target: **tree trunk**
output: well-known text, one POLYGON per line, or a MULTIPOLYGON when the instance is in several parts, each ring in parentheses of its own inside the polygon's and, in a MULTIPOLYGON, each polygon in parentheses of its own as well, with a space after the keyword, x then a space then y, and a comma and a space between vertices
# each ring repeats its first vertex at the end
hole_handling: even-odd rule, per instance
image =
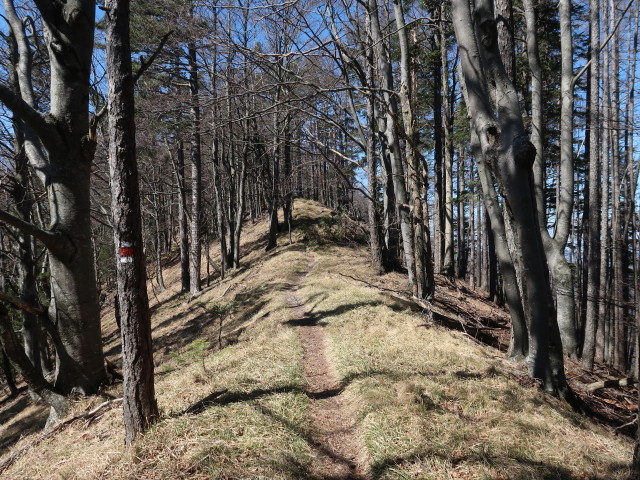
POLYGON ((201 182, 202 178, 201 165, 200 134, 200 115, 198 70, 195 44, 189 44, 188 52, 189 70, 189 81, 191 101, 192 128, 191 145, 191 192, 192 196, 191 225, 191 237, 189 261, 190 292, 192 296, 197 295, 201 290, 201 223, 202 219, 201 206, 201 182))
POLYGON ((404 257, 407 270, 409 287, 413 290, 415 283, 415 269, 413 239, 409 210, 403 164, 401 156, 397 127, 398 111, 396 97, 392 94, 394 90, 392 69, 385 47, 379 21, 377 0, 368 0, 368 13, 370 25, 370 31, 374 45, 374 49, 382 81, 384 102, 387 110, 384 134, 390 159, 392 179, 395 197, 395 212, 399 220, 403 246, 404 257))
POLYGON ((528 356, 528 331, 515 269, 508 247, 506 230, 497 195, 493 186, 494 182, 483 155, 477 134, 472 128, 471 137, 471 142, 478 169, 478 174, 483 192, 483 199, 487 213, 491 220, 491 226, 494 238, 497 258, 500 264, 500 269, 503 281, 503 289, 511 320, 511 333, 508 354, 509 359, 513 361, 522 361, 528 356))
POLYGON ((179 202, 178 209, 178 219, 180 251, 181 290, 181 292, 188 292, 190 288, 189 261, 189 248, 188 227, 185 174, 184 144, 182 140, 179 140, 176 158, 177 161, 176 172, 178 187, 178 198, 179 202))
POLYGON ((109 111, 109 164, 111 184, 114 239, 116 247, 118 292, 121 327, 123 367, 123 396, 125 435, 125 442, 128 446, 159 416, 154 391, 154 371, 151 332, 151 324, 146 285, 146 266, 143 245, 135 134, 134 109, 134 90, 129 39, 129 0, 107 0, 105 4, 107 21, 106 38, 106 58, 109 89, 108 93, 109 111))
POLYGON ((495 0, 495 5, 498 35, 498 45, 507 77, 513 82, 515 82, 516 66, 514 33, 513 18, 513 0, 495 0))
POLYGON ((435 283, 429 245, 428 231, 423 213, 423 201, 420 195, 424 181, 418 155, 418 136, 416 131, 410 94, 412 89, 411 85, 409 53, 409 44, 401 1, 395 0, 393 2, 401 54, 400 66, 401 72, 401 83, 399 96, 401 101, 405 132, 407 139, 406 153, 408 161, 408 172, 410 189, 411 209, 413 228, 413 249, 415 269, 415 280, 413 288, 413 294, 422 300, 431 297, 435 291, 435 283))
MULTIPOLYGON (((380 221, 377 202, 378 194, 377 164, 376 151, 376 136, 375 125, 374 98, 371 94, 366 97, 367 105, 366 154, 367 166, 367 180, 369 196, 367 203, 370 243, 371 264, 375 274, 380 275, 384 273, 383 254, 380 233, 380 221)), ((371 48, 367 48, 367 82, 369 86, 373 86, 373 68, 371 48)))
MULTIPOLYGON (((443 72, 442 56, 440 54, 437 61, 433 60, 434 66, 433 94, 434 98, 433 102, 434 130, 434 207, 435 211, 434 220, 434 237, 435 259, 436 270, 442 273, 444 258, 444 217, 443 172, 444 144, 443 139, 444 135, 443 126, 442 98, 443 72)), ((434 50, 439 46, 444 35, 438 35, 439 42, 433 46, 434 50)), ((445 28, 443 24, 444 19, 440 17, 439 28, 441 30, 445 28)), ((442 8, 439 13, 442 14, 442 8)))
MULTIPOLYGON (((596 332, 598 324, 599 291, 600 249, 599 239, 600 221, 600 168, 601 160, 600 156, 599 91, 600 16, 598 0, 590 0, 590 37, 591 63, 589 71, 590 82, 589 103, 590 114, 588 120, 589 143, 588 198, 588 224, 587 241, 588 245, 585 334, 582 355, 582 364, 585 369, 592 370, 596 351, 596 332)), ((601 327, 603 327, 604 318, 600 318, 601 327)))
POLYGON ((36 370, 27 357, 14 332, 9 318, 7 309, 0 303, 0 339, 3 351, 20 372, 32 391, 46 402, 52 409, 49 419, 47 423, 50 423, 63 417, 68 413, 68 403, 65 397, 63 396, 43 378, 40 372, 36 370))
MULTIPOLYGON (((277 246, 278 220, 279 196, 280 198, 279 179, 280 175, 279 166, 279 149, 280 149, 278 136, 276 133, 274 140, 274 144, 272 160, 272 164, 271 179, 272 183, 271 187, 270 210, 270 220, 268 236, 268 242, 266 247, 266 251, 269 251, 277 246)), ((279 116, 276 107, 276 111, 274 114, 274 129, 277 133, 279 128, 278 121, 279 116)))
MULTIPOLYGON (((444 224, 443 249, 443 257, 441 273, 452 278, 455 272, 454 251, 453 218, 453 180, 452 176, 453 160, 453 152, 452 131, 453 121, 451 112, 449 80, 448 53, 445 25, 441 21, 439 25, 440 43, 440 53, 442 69, 442 120, 444 144, 443 149, 444 156, 443 183, 444 211, 443 220, 444 224)), ((441 16, 444 16, 444 4, 441 4, 441 16)))
POLYGON ((519 252, 512 251, 510 256, 520 254, 523 268, 515 271, 521 281, 523 310, 529 327, 529 350, 528 363, 530 375, 542 380, 546 390, 563 395, 568 394, 561 351, 558 356, 559 336, 557 324, 553 321, 549 283, 545 273, 545 258, 536 216, 535 199, 532 193, 532 168, 535 157, 535 150, 525 133, 515 88, 507 76, 500 58, 495 18, 491 2, 487 0, 478 1, 472 17, 470 1, 453 0, 454 27, 460 48, 463 73, 469 97, 468 107, 473 120, 473 126, 479 138, 481 150, 504 196, 504 208, 519 252), (494 110, 490 102, 492 98, 498 99, 494 110))
MULTIPOLYGON (((532 74, 531 88, 532 96, 532 132, 531 139, 536 151, 536 158, 533 169, 536 195, 537 215, 548 265, 555 288, 557 301, 557 320, 560 331, 564 353, 571 358, 576 359, 578 346, 577 333, 575 326, 572 273, 564 255, 565 244, 559 246, 551 237, 547 228, 546 212, 544 188, 545 181, 544 174, 545 169, 543 151, 544 144, 543 133, 542 90, 542 68, 539 60, 536 18, 532 0, 524 0, 526 28, 527 57, 532 74)), ((573 202, 573 191, 570 197, 562 200, 573 202)), ((567 160, 572 163, 572 159, 567 160)))
POLYGON ((1 348, 2 360, 2 368, 10 393, 10 397, 17 395, 18 391, 15 381, 14 373, 9 358, 3 348, 1 348))

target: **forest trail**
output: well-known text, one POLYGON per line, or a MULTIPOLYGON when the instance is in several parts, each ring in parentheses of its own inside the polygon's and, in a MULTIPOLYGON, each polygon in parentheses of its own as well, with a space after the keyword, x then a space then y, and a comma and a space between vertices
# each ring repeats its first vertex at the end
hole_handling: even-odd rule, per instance
MULTIPOLYGON (((100 395, 74 399, 71 412, 79 418, 41 441, 40 431, 48 413, 46 407, 29 401, 27 393, 6 399, 7 391, 0 389, 0 463, 11 455, 15 459, 0 476, 20 480, 70 479, 137 480, 147 478, 314 480, 398 480, 406 478, 524 480, 548 478, 628 480, 633 440, 576 414, 529 382, 525 368, 507 361, 502 352, 481 342, 489 331, 498 337, 491 344, 508 342, 508 313, 463 282, 439 278, 430 318, 408 298, 406 276, 397 271, 374 276, 359 224, 312 201, 295 200, 293 243, 285 241, 265 255, 269 225, 268 217, 245 226, 242 267, 228 272, 224 280, 213 274, 210 284, 197 298, 181 292, 179 255, 167 260, 164 272, 165 291, 152 291, 155 383, 161 418, 133 449, 125 449, 122 408, 116 403, 88 422, 81 417, 107 400, 121 397, 121 382, 107 387, 100 395)), ((104 345, 108 360, 119 369, 120 337, 111 305, 103 310, 104 345)), ((610 409, 613 401, 623 406, 635 398, 635 390, 619 391, 618 397, 595 397, 610 409)))
POLYGON ((320 323, 321 317, 308 310, 306 305, 297 292, 303 280, 313 268, 315 262, 312 256, 308 256, 308 266, 294 278, 293 284, 286 292, 287 300, 291 313, 290 323, 297 326, 303 350, 304 372, 307 383, 306 392, 310 400, 310 410, 313 428, 313 439, 316 455, 311 464, 310 471, 312 478, 343 480, 367 480, 369 476, 364 466, 366 462, 362 456, 366 449, 358 431, 354 417, 327 349, 324 330, 320 323))

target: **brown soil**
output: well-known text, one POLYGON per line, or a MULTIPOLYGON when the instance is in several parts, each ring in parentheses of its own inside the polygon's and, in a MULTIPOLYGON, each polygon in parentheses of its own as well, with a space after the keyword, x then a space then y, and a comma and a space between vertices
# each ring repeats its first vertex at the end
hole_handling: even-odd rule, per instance
POLYGON ((307 311, 303 302, 297 292, 300 283, 313 267, 313 261, 310 257, 307 269, 299 274, 291 288, 287 292, 287 300, 291 309, 291 324, 297 325, 303 348, 304 371, 307 382, 306 392, 311 401, 310 409, 313 425, 312 439, 316 454, 311 466, 311 478, 331 480, 367 480, 369 476, 366 471, 366 462, 363 457, 365 449, 358 432, 354 416, 327 351, 325 336, 319 317, 307 311))

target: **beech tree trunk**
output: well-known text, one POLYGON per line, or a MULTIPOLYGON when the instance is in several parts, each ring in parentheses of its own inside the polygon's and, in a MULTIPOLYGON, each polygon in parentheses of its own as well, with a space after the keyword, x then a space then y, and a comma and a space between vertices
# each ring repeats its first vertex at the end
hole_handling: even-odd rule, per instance
POLYGON ((13 369, 10 361, 4 349, 5 348, 1 348, 2 362, 2 370, 10 392, 11 397, 15 396, 18 392, 15 380, 13 369))
POLYGON ((123 363, 123 398, 125 433, 125 442, 128 446, 159 416, 154 391, 154 371, 150 316, 146 283, 146 265, 143 245, 134 119, 134 90, 129 39, 129 0, 106 0, 106 58, 108 79, 109 125, 109 165, 112 195, 112 211, 117 264, 117 276, 123 363))
MULTIPOLYGON (((534 165, 534 175, 538 221, 550 273, 553 280, 557 303, 557 320, 560 331, 564 353, 573 359, 577 358, 578 341, 575 323, 575 315, 572 273, 564 255, 568 233, 567 212, 570 218, 573 201, 573 181, 569 186, 571 190, 563 192, 564 196, 559 200, 563 208, 561 212, 563 217, 557 221, 560 228, 556 229, 556 239, 550 236, 547 226, 544 187, 545 182, 543 149, 544 143, 543 139, 542 70, 538 50, 536 17, 532 0, 524 0, 525 9, 527 56, 532 74, 531 90, 532 94, 532 132, 531 139, 536 151, 536 159, 534 165)), ((564 47, 569 52, 562 51, 563 56, 569 55, 572 60, 571 33, 568 31, 569 39, 564 39, 564 47)), ((561 161, 569 162, 572 170, 573 163, 571 151, 569 158, 565 156, 561 161)), ((561 96, 565 102, 565 96, 573 95, 572 91, 561 96)), ((573 125, 570 117, 560 121, 569 122, 573 125)), ((568 88, 565 77, 563 87, 568 88)), ((560 180, 567 182, 566 176, 560 180)), ((564 114, 570 115, 565 109, 564 114)), ((569 67, 563 64, 563 69, 569 67)))
POLYGON ((469 99, 468 106, 483 155, 504 197, 504 208, 518 251, 511 251, 511 257, 521 255, 522 268, 516 270, 521 285, 523 310, 529 327, 529 353, 527 361, 530 375, 534 378, 541 379, 546 390, 563 395, 568 393, 562 356, 558 327, 554 320, 549 283, 545 273, 546 262, 536 216, 535 199, 532 192, 532 168, 536 152, 525 132, 516 92, 503 67, 498 48, 498 38, 492 2, 488 0, 480 0, 473 5, 471 0, 453 0, 454 27, 460 48, 463 74, 469 99), (491 103, 491 99, 496 99, 495 110, 491 103))
MULTIPOLYGON (((600 218, 600 167, 601 161, 599 153, 600 142, 599 109, 599 77, 600 23, 599 0, 590 0, 590 35, 591 63, 589 71, 590 85, 588 102, 590 111, 588 122, 589 141, 588 214, 588 222, 587 243, 588 247, 587 262, 586 314, 584 340, 582 355, 582 364, 585 369, 589 370, 593 369, 596 347, 596 331, 598 327, 599 283, 599 265, 600 245, 599 240, 600 218)), ((600 323, 604 322, 604 318, 600 318, 600 323)))
POLYGON ((390 159, 390 165, 395 197, 395 211, 400 223, 400 227, 402 238, 402 245, 408 276, 408 282, 412 291, 415 284, 414 240, 409 212, 409 204, 407 196, 406 184, 397 128, 397 122, 399 115, 396 96, 392 94, 394 90, 393 75, 380 26, 377 0, 368 0, 368 13, 370 25, 370 31, 374 45, 374 50, 381 78, 381 82, 386 110, 386 119, 384 133, 387 149, 390 159))
MULTIPOLYGON (((95 129, 89 125, 89 92, 95 18, 95 2, 91 0, 71 0, 61 4, 37 1, 36 5, 42 15, 50 64, 50 112, 45 116, 36 111, 29 66, 19 69, 20 97, 4 85, 0 85, 0 100, 27 125, 25 147, 30 163, 36 170, 40 180, 47 190, 51 220, 49 229, 44 231, 5 212, 0 212, 0 219, 39 239, 48 249, 51 272, 50 318, 56 329, 52 332, 56 350, 56 387, 64 392, 77 391, 87 393, 96 391, 106 378, 102 348, 97 286, 91 238, 90 189, 91 165, 95 150, 95 129)), ((23 27, 15 12, 11 0, 2 0, 14 34, 23 27)), ((29 59, 28 44, 19 44, 20 58, 29 59)))
POLYGON ((3 351, 6 355, 21 373, 25 381, 33 392, 40 397, 50 406, 52 410, 47 423, 50 423, 64 417, 68 411, 68 403, 65 397, 63 396, 45 380, 40 371, 31 364, 13 330, 6 307, 0 303, 0 339, 3 351))

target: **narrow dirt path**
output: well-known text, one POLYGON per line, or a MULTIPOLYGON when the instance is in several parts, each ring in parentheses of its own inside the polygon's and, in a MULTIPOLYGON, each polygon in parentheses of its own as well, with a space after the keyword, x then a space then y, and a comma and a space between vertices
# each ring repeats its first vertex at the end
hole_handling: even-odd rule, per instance
POLYGON ((353 413, 344 394, 334 367, 328 355, 323 327, 318 324, 320 318, 311 312, 307 312, 303 301, 297 293, 300 283, 313 267, 314 259, 309 256, 307 269, 295 279, 293 287, 287 291, 287 300, 292 311, 290 323, 296 325, 302 342, 305 375, 307 382, 307 394, 311 401, 310 409, 313 423, 313 445, 316 450, 316 456, 311 466, 311 477, 316 479, 335 480, 365 480, 369 478, 364 460, 365 448, 357 430, 353 413))

